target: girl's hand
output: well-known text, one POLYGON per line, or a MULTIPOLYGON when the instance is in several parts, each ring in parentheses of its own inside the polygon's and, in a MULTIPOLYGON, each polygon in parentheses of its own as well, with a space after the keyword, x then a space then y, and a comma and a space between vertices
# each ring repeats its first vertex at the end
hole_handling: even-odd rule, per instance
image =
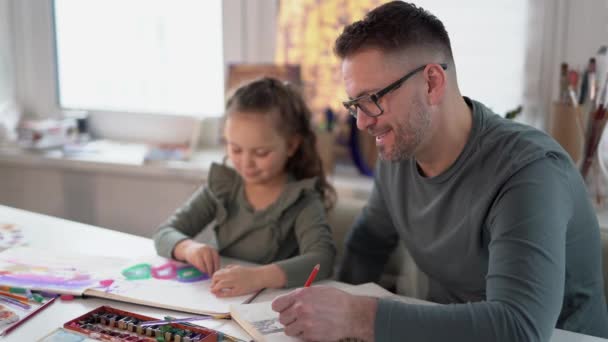
POLYGON ((182 241, 175 248, 174 256, 179 260, 184 260, 195 267, 202 272, 204 272, 211 276, 220 268, 220 258, 216 249, 208 245, 189 240, 182 241))
POLYGON ((218 297, 229 297, 242 295, 254 292, 262 288, 264 286, 260 286, 258 281, 260 277, 256 275, 256 267, 247 267, 236 265, 228 265, 228 266, 218 271, 213 275, 211 287, 211 292, 218 297))

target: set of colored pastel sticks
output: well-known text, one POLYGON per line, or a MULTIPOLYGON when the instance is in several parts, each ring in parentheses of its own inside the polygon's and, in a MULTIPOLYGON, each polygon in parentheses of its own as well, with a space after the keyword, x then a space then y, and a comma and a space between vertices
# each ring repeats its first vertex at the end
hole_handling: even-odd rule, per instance
POLYGON ((224 340, 219 332, 199 326, 185 325, 177 323, 162 324, 155 326, 142 326, 139 324, 149 321, 155 320, 155 318, 145 316, 113 308, 108 306, 102 306, 84 315, 70 321, 64 324, 64 328, 83 334, 90 338, 103 341, 160 342, 218 342, 224 340))

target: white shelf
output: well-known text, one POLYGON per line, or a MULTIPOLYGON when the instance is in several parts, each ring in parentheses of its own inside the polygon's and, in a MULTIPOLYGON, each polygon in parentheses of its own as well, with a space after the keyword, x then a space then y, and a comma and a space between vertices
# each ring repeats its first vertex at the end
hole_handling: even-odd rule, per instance
MULTIPOLYGON (((0 163, 7 165, 27 166, 39 168, 49 168, 73 171, 128 175, 139 177, 156 177, 194 181, 204 181, 210 166, 214 162, 222 163, 225 154, 222 148, 210 148, 196 151, 188 161, 176 161, 141 163, 140 161, 126 162, 124 158, 114 162, 110 159, 101 157, 97 160, 91 156, 81 157, 65 157, 60 150, 34 151, 7 147, 0 149, 0 163)), ((334 185, 339 197, 352 197, 363 200, 368 199, 373 183, 372 178, 360 175, 354 168, 344 165, 338 165, 334 174, 329 177, 329 181, 334 185)))

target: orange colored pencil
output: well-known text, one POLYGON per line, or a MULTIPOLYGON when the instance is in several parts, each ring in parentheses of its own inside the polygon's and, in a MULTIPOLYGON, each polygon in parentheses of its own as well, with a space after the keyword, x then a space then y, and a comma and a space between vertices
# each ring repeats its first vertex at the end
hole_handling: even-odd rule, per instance
POLYGON ((14 299, 18 300, 26 304, 28 303, 29 300, 30 299, 24 296, 17 295, 13 293, 9 293, 2 291, 0 291, 0 295, 7 296, 5 297, 10 297, 14 299))

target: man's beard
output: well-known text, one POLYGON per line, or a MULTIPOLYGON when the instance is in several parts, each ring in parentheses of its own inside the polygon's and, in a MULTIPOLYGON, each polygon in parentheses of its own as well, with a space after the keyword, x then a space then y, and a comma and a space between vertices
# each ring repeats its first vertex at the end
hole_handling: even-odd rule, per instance
POLYGON ((396 162, 413 158, 416 150, 423 139, 430 125, 431 121, 430 114, 422 109, 420 106, 414 106, 409 115, 403 118, 403 121, 398 121, 394 127, 393 125, 394 142, 391 150, 387 150, 385 145, 379 146, 379 155, 382 160, 396 162), (410 122, 405 122, 406 119, 410 122))

